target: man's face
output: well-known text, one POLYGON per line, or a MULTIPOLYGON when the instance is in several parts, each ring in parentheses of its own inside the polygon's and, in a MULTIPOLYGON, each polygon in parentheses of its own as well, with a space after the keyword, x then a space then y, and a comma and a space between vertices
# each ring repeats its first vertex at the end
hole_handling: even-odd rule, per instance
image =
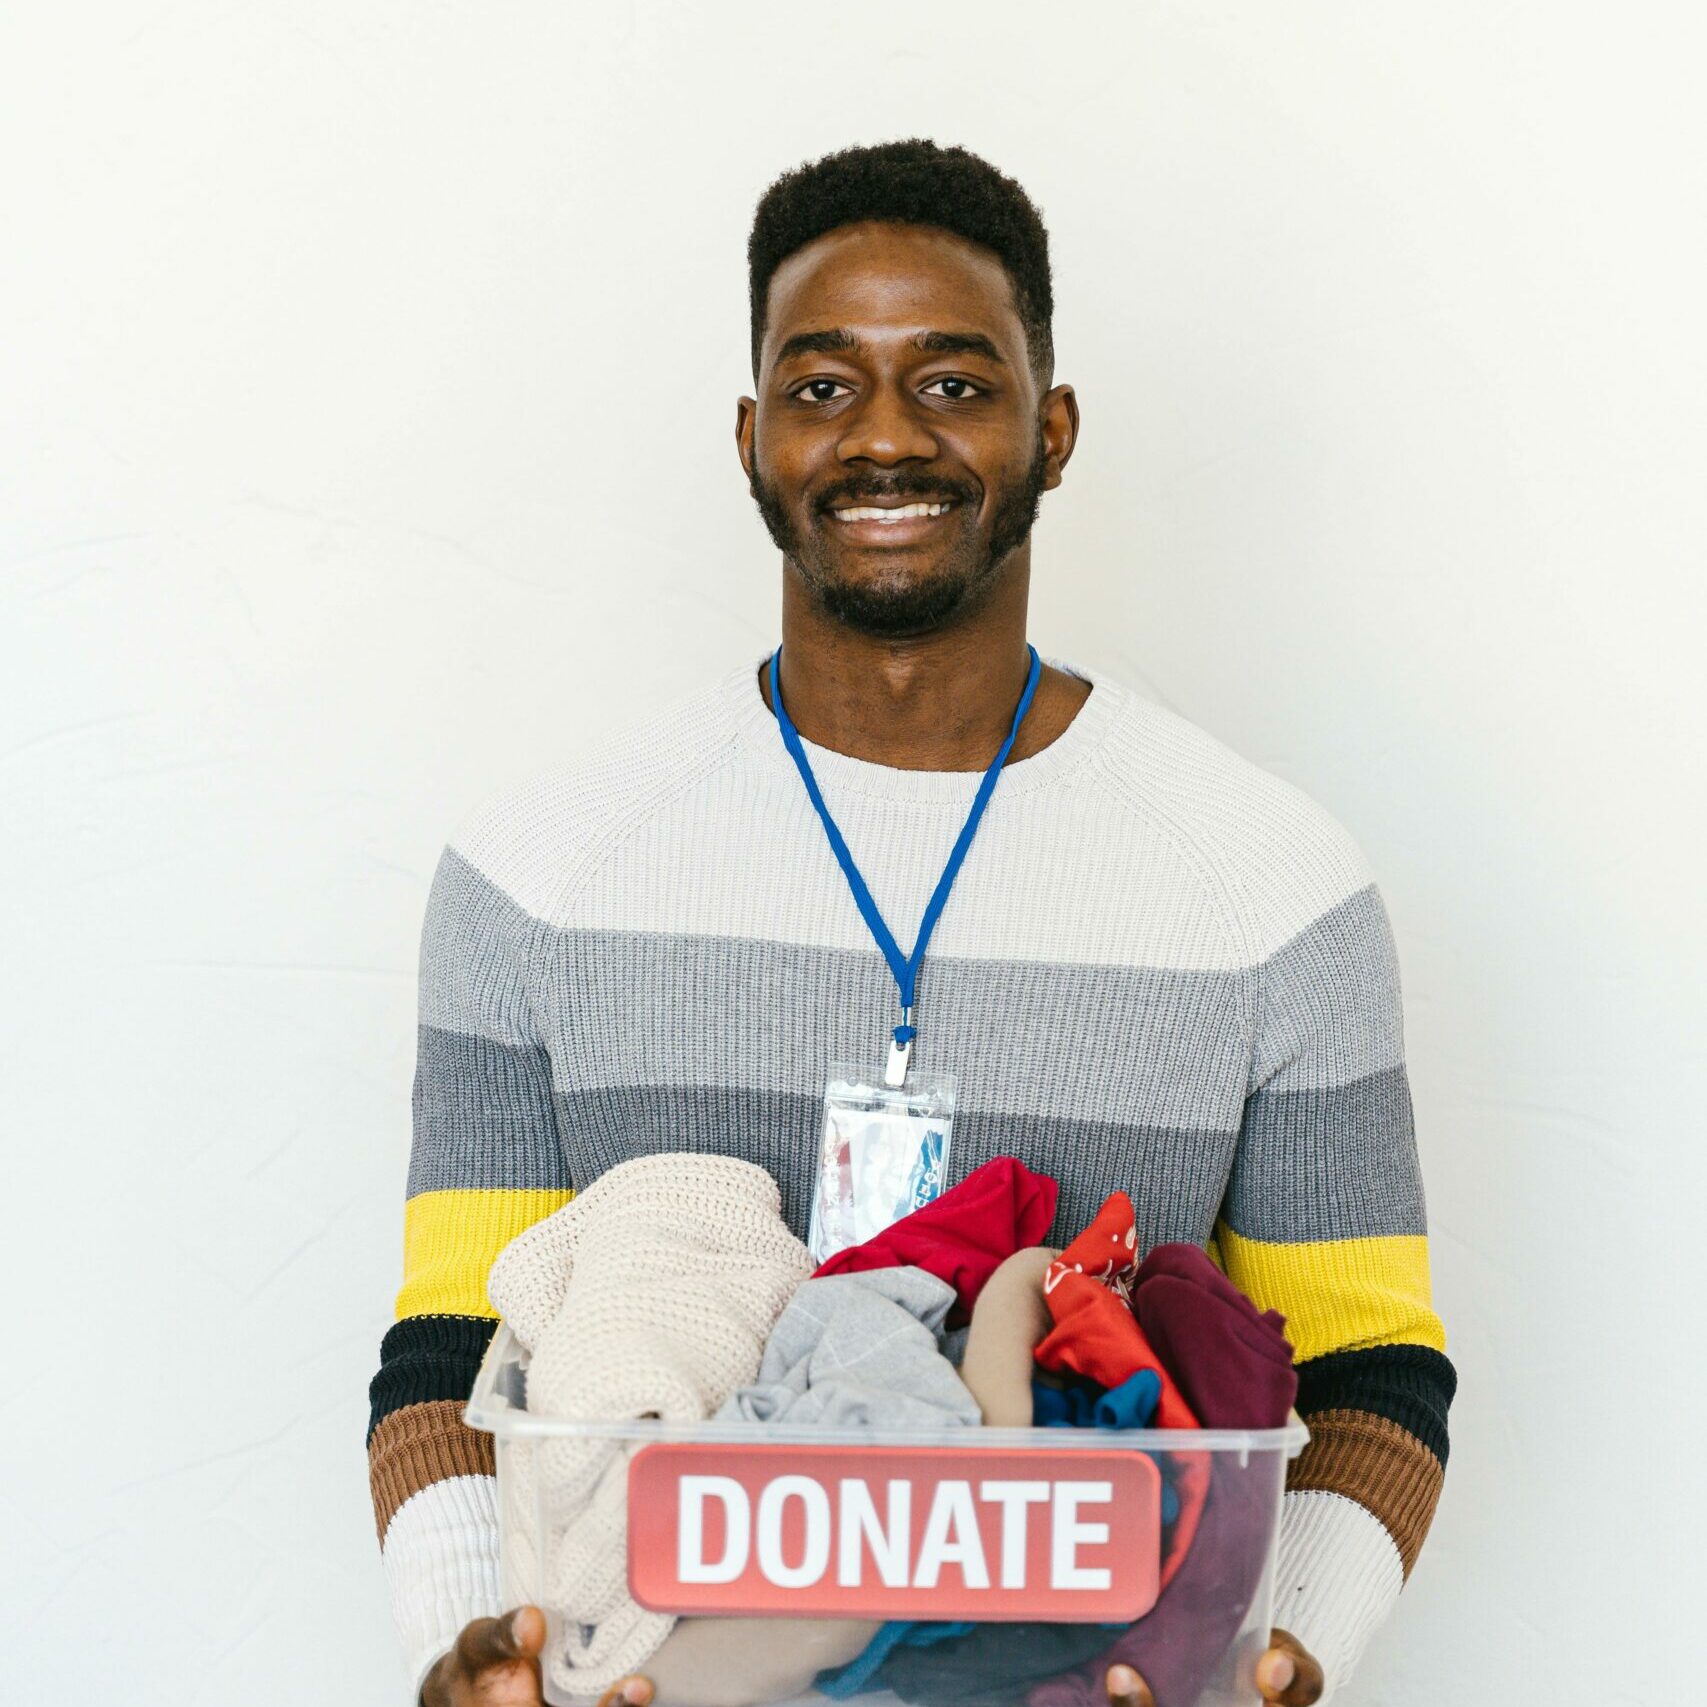
POLYGON ((1077 420, 1069 387, 1040 393, 1007 275, 993 254, 938 228, 866 222, 835 230, 789 257, 771 279, 756 399, 742 399, 737 437, 753 494, 771 536, 829 615, 864 633, 896 636, 929 632, 974 601, 1027 539, 1041 492, 1058 484, 1077 420))

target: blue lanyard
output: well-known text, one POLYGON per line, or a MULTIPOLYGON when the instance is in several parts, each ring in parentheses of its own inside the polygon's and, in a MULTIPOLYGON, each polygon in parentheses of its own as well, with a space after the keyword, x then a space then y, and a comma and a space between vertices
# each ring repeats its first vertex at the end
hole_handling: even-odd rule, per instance
POLYGON ((784 742, 794 760, 861 913, 888 963, 898 986, 903 1022, 894 1028, 895 1047, 904 1054, 916 1031, 910 1022, 917 976, 927 945, 1032 700, 1042 669, 1036 648, 1028 643, 1030 670, 1007 736, 986 773, 924 914, 911 957, 905 956, 881 915, 841 833, 825 803, 797 731, 783 705, 779 680, 780 645, 772 654, 769 667, 771 700, 784 742))

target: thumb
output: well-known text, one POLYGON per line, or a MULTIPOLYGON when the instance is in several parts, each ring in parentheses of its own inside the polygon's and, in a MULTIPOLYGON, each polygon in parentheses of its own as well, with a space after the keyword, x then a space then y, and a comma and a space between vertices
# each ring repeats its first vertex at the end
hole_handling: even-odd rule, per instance
POLYGON ((1104 1678, 1105 1693, 1110 1707, 1155 1707, 1155 1698, 1147 1683, 1134 1668, 1123 1663, 1116 1663, 1108 1668, 1104 1678))
POLYGON ((1281 1707, 1308 1707, 1319 1700, 1324 1688, 1324 1677, 1320 1665, 1297 1640, 1284 1630, 1276 1629, 1272 1632, 1270 1648, 1258 1659, 1255 1679, 1263 1701, 1281 1707))
POLYGON ((537 1659, 545 1644, 547 1631, 544 1614, 537 1606, 524 1605, 503 1616, 479 1618, 465 1627, 452 1649, 440 1660, 423 1685, 421 1696, 423 1707, 443 1707, 466 1698, 470 1686, 489 1689, 485 1698, 495 1704, 500 1697, 489 1692, 505 1679, 528 1675, 531 1700, 538 1706, 537 1659), (492 1686, 481 1681, 490 1674, 495 1681, 492 1686))
POLYGON ((547 1634, 545 1617, 542 1610, 536 1606, 525 1604, 512 1612, 499 1626, 499 1640, 510 1655, 521 1658, 537 1658, 543 1650, 547 1634))

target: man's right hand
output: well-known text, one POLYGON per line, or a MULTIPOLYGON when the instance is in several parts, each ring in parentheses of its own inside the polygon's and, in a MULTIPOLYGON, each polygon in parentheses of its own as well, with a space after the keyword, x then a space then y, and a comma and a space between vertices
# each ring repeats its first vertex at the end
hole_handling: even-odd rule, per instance
MULTIPOLYGON (((420 1707, 544 1707, 539 1660, 547 1635, 544 1613, 536 1606, 523 1606, 502 1617, 475 1620, 464 1629, 453 1648, 440 1658, 424 1679, 419 1696, 420 1707)), ((637 1675, 621 1679, 602 1695, 596 1707, 650 1707, 654 1694, 650 1681, 637 1675)))

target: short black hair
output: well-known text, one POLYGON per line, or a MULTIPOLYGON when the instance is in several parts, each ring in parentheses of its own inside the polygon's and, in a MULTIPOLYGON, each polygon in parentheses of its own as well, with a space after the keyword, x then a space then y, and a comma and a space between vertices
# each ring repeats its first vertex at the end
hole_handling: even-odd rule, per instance
POLYGON ((1018 183, 969 150, 914 138, 841 150, 787 172, 770 185, 758 203, 748 245, 753 372, 758 373, 770 282, 778 266, 790 255, 834 229, 869 220, 922 224, 946 230, 994 252, 1008 274, 1034 373, 1045 382, 1053 370, 1052 291, 1047 232, 1038 210, 1018 183))

